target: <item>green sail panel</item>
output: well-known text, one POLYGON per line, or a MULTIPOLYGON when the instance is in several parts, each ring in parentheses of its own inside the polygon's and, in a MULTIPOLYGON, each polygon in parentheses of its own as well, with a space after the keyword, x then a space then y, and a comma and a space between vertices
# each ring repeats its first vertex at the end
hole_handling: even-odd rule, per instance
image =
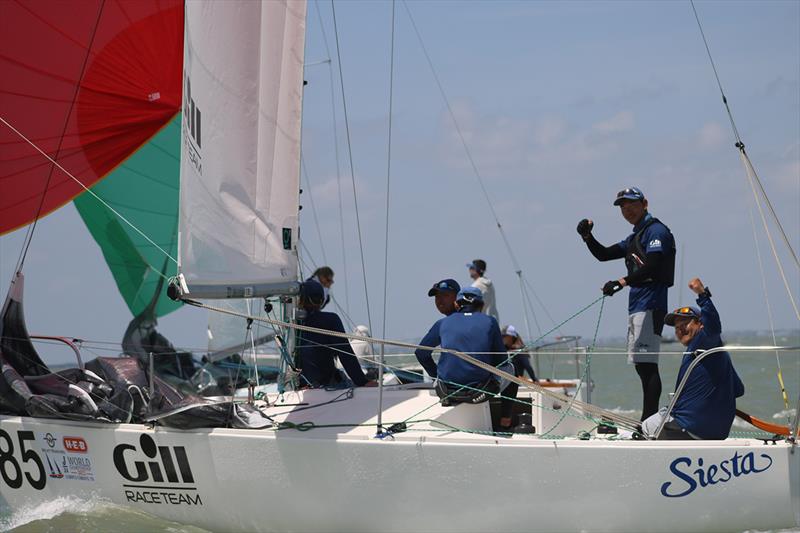
MULTIPOLYGON (((181 115, 179 112, 170 122, 91 189, 95 193, 173 257, 177 259, 180 165, 181 115)), ((162 276, 171 277, 177 274, 177 265, 162 252, 90 194, 85 192, 74 199, 74 204, 91 234, 100 247, 120 292, 132 314, 137 317, 152 301, 158 289, 161 293, 155 307, 156 317, 165 315, 180 307, 181 303, 170 300, 165 294, 166 282, 160 283, 162 276)))

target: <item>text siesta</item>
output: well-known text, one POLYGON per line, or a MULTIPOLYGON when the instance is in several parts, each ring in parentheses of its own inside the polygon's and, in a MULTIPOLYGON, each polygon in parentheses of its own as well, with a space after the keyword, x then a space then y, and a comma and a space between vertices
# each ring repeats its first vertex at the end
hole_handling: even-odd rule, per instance
POLYGON ((690 457, 679 457, 672 461, 669 468, 670 472, 680 481, 667 481, 661 485, 661 494, 666 497, 674 498, 687 496, 699 488, 703 488, 720 483, 725 483, 742 476, 764 472, 772 466, 773 462, 772 458, 767 454, 762 453, 757 460, 753 451, 742 455, 737 451, 730 459, 724 460, 717 464, 711 464, 705 467, 703 458, 697 458, 696 469, 692 470, 693 462, 690 457))

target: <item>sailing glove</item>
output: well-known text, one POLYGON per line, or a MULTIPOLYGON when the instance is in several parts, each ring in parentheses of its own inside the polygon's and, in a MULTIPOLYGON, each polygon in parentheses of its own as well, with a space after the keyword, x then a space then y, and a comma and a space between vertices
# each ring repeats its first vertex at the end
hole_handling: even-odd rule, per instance
POLYGON ((617 292, 622 291, 623 287, 617 279, 609 281, 603 286, 602 291, 605 296, 613 296, 617 292))
POLYGON ((588 237, 591 233, 593 227, 593 223, 587 219, 582 219, 577 226, 577 232, 580 236, 584 238, 588 237))

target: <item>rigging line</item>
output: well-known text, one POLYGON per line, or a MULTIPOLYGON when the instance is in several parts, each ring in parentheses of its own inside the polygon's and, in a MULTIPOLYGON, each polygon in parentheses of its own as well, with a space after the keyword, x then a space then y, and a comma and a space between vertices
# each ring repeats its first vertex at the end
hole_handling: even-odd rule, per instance
MULTIPOLYGON (((773 343, 775 346, 777 344, 772 311, 767 291, 766 280, 760 248, 758 241, 755 221, 751 205, 748 210, 750 218, 756 253, 761 279, 762 291, 764 296, 773 343)), ((789 408, 788 398, 786 390, 783 382, 781 365, 778 351, 776 349, 775 353, 778 372, 777 376, 784 404, 785 409, 789 408)))
MULTIPOLYGON (((539 321, 529 294, 524 284, 524 280, 520 275, 519 279, 522 293, 524 300, 524 305, 528 307, 530 310, 537 328, 538 334, 541 335, 542 331, 539 321)), ((528 337, 531 338, 530 332, 528 337)), ((552 316, 551 319, 552 322, 552 316)))
MULTIPOLYGON (((435 67, 408 5, 407 1, 403 0, 403 4, 434 79, 448 111, 471 167, 478 181, 480 187, 502 239, 507 252, 511 259, 514 269, 520 277, 524 277, 519 263, 489 195, 482 176, 476 164, 454 112, 435 67)), ((549 314, 546 307, 542 304, 536 292, 525 278, 532 292, 553 323, 556 323, 549 314)))
MULTIPOLYGON (((556 322, 552 315, 550 313, 547 306, 543 302, 539 297, 537 293, 531 284, 527 277, 523 276, 523 279, 528 289, 534 297, 536 301, 540 306, 543 310, 546 316, 547 316, 551 323, 555 324, 556 322)), ((558 329, 559 333, 563 334, 559 327, 558 329)), ((528 295, 529 301, 530 299, 528 295)), ((533 308, 532 303, 531 306, 533 308)))
MULTIPOLYGON (((105 207, 134 230, 148 242, 176 264, 178 263, 176 259, 160 246, 156 243, 142 231, 88 187, 51 157, 1 116, 0 121, 26 142, 74 181, 89 194, 97 200, 105 207)), ((165 279, 170 279, 159 271, 155 270, 159 275, 165 279)))
POLYGON ((336 167, 336 178, 338 201, 341 253, 344 276, 345 306, 349 312, 350 308, 348 274, 345 246, 345 241, 342 188, 341 183, 341 169, 338 138, 338 123, 336 111, 336 103, 334 79, 334 73, 331 59, 331 53, 319 5, 319 0, 314 1, 327 56, 329 60, 328 65, 331 105, 333 133, 334 152, 336 167))
MULTIPOLYGON (((340 305, 332 292, 329 293, 331 300, 334 304, 339 312, 343 315, 351 330, 355 328, 356 324, 345 310, 340 305)), ((298 241, 308 257, 315 270, 317 268, 317 264, 307 247, 304 243, 302 239, 298 239, 298 241)), ((309 271, 312 271, 305 262, 302 257, 298 255, 301 264, 306 266, 309 271)))
MULTIPOLYGON (((369 363, 375 363, 369 357, 351 353, 336 346, 331 345, 327 345, 306 339, 305 342, 318 346, 326 346, 336 353, 346 355, 353 355, 359 360, 369 363)), ((621 427, 630 426, 632 430, 638 426, 640 422, 615 413, 612 413, 616 416, 608 418, 604 415, 597 418, 607 418, 613 422, 618 422, 621 427)), ((585 414, 582 416, 569 410, 557 410, 544 404, 534 404, 534 405, 542 409, 583 420, 593 418, 585 414)), ((423 378, 426 374, 407 368, 383 362, 383 366, 395 373, 399 371, 423 378)), ((456 387, 460 387, 459 390, 468 390, 485 393, 490 392, 477 387, 465 385, 451 381, 440 379, 440 381, 456 387)), ((496 398, 509 400, 518 403, 530 406, 532 404, 522 399, 505 396, 501 391, 497 393, 492 393, 496 398)), ((438 404, 441 400, 437 399, 434 403, 410 416, 403 422, 420 422, 420 420, 410 420, 438 404)), ((569 396, 570 399, 575 396, 569 396)))
MULTIPOLYGON (((748 169, 747 175, 750 187, 754 196, 754 200, 758 209, 763 226, 767 235, 769 244, 788 295, 792 306, 798 321, 800 321, 800 312, 796 303, 779 257, 761 205, 759 197, 755 188, 753 177, 748 169)), ((744 160, 746 156, 742 150, 740 153, 746 168, 751 169, 752 167, 746 164, 744 160)))
POLYGON ((757 184, 773 218, 780 231, 781 235, 786 246, 789 250, 797 267, 800 269, 800 260, 794 250, 767 194, 762 182, 749 159, 745 151, 745 147, 735 123, 733 116, 721 83, 715 63, 711 54, 709 46, 693 0, 689 0, 711 65, 715 76, 716 80, 736 141, 736 146, 739 150, 746 168, 750 168, 757 184))
MULTIPOLYGON (((604 297, 601 301, 600 308, 592 342, 586 353, 586 361, 584 366, 584 370, 571 399, 570 402, 563 411, 560 418, 554 423, 552 427, 540 435, 544 436, 550 433, 558 427, 572 408, 573 405, 590 370, 592 353, 595 347, 603 314, 605 299, 604 297)), ((587 387, 590 386, 587 382, 587 387)))
MULTIPOLYGON (((392 0, 392 6, 390 48, 388 119, 387 152, 386 189, 385 216, 384 255, 384 277, 382 323, 382 330, 381 337, 386 339, 388 274, 390 203, 392 136, 393 94, 395 47, 395 25, 396 2, 392 0)), ((380 362, 378 379, 379 389, 379 398, 377 426, 380 434, 382 427, 383 395, 383 375, 385 356, 385 344, 380 344, 380 362)))
POLYGON ((370 331, 374 331, 372 327, 368 288, 362 235, 358 205, 354 166, 353 161, 351 137, 346 102, 346 95, 344 87, 343 72, 337 23, 334 0, 331 0, 334 30, 337 54, 337 59, 342 97, 349 162, 354 201, 354 208, 356 219, 362 273, 364 285, 366 307, 368 318, 368 323, 370 331))
MULTIPOLYGON (((57 160, 61 152, 62 145, 64 138, 74 107, 80 88, 81 84, 96 35, 105 4, 105 0, 103 0, 99 8, 97 16, 92 32, 86 54, 83 61, 77 83, 76 83, 69 109, 66 116, 55 154, 57 160)), ((52 177, 55 165, 51 165, 48 174, 32 226, 30 225, 24 239, 25 244, 17 263, 16 272, 21 271, 39 219, 52 177)))
MULTIPOLYGON (((322 334, 350 340, 363 340, 362 336, 276 320, 266 317, 250 317, 240 312, 213 306, 196 300, 184 299, 186 304, 203 309, 245 318, 250 318, 279 326, 296 330, 322 334)), ((475 358, 469 354, 451 349, 439 348, 439 351, 449 353, 471 364, 517 384, 563 402, 568 403, 571 397, 552 391, 533 382, 518 377, 496 368, 492 365, 475 358)), ((594 413, 604 417, 621 417, 605 409, 580 401, 574 401, 575 406, 583 412, 589 414, 594 413)), ((392 340, 372 338, 372 342, 381 343, 417 350, 418 349, 428 350, 432 348, 410 343, 392 340)), ((606 296, 601 296, 585 306, 566 320, 565 323, 591 308, 606 296)), ((629 417, 624 417, 636 424, 641 422, 629 417)))
POLYGON ((301 166, 303 170, 303 175, 305 179, 307 188, 309 193, 309 197, 312 209, 312 213, 318 236, 320 247, 325 264, 328 264, 324 243, 319 223, 316 206, 313 196, 310 180, 308 176, 307 167, 302 150, 301 152, 301 166))

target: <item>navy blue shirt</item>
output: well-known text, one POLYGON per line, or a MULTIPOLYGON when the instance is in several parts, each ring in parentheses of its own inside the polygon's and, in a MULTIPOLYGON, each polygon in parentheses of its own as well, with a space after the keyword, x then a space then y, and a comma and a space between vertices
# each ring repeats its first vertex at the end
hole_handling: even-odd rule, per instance
MULTIPOLYGON (((443 349, 450 349, 466 353, 483 362, 497 366, 506 360, 506 353, 497 319, 480 312, 457 312, 438 321, 440 344, 443 349)), ((485 383, 492 374, 485 370, 446 352, 442 352, 439 359, 437 371, 439 378, 449 383, 465 385, 475 385, 485 383)))
MULTIPOLYGON (((339 373, 334 363, 337 356, 348 375, 356 386, 363 386, 368 380, 364 374, 348 340, 327 334, 301 331, 297 350, 300 357, 300 364, 303 376, 314 386, 325 386, 337 383, 339 373)), ((345 331, 341 320, 337 314, 330 312, 317 311, 308 313, 303 325, 344 333, 345 331)))
MULTIPOLYGON (((662 310, 666 313, 668 306, 667 296, 668 290, 668 285, 660 282, 648 282, 642 286, 636 287, 630 287, 628 309, 630 313, 652 310, 662 310)), ((674 238, 666 226, 659 222, 654 222, 645 229, 641 236, 640 241, 645 254, 656 253, 669 253, 674 247, 674 238)), ((653 217, 648 212, 639 223, 633 228, 633 232, 625 239, 616 244, 621 250, 623 257, 627 252, 628 246, 638 231, 653 217)))
MULTIPOLYGON (((735 416, 736 398, 744 395, 744 386, 736 372, 728 352, 719 352, 708 356, 695 367, 675 405, 672 414, 676 422, 683 428, 702 439, 725 439, 728 435, 735 416)), ((720 317, 709 297, 702 295, 696 300, 701 309, 701 320, 703 327, 695 336, 686 348, 675 386, 681 381, 694 357, 691 353, 698 349, 706 350, 722 346, 720 317)))
MULTIPOLYGON (((433 359, 431 350, 417 349, 415 353, 416 358, 430 376, 436 379, 437 375, 437 366, 433 359)), ((423 346, 435 347, 441 345, 440 330, 440 324, 445 318, 437 320, 419 343, 423 346)))

